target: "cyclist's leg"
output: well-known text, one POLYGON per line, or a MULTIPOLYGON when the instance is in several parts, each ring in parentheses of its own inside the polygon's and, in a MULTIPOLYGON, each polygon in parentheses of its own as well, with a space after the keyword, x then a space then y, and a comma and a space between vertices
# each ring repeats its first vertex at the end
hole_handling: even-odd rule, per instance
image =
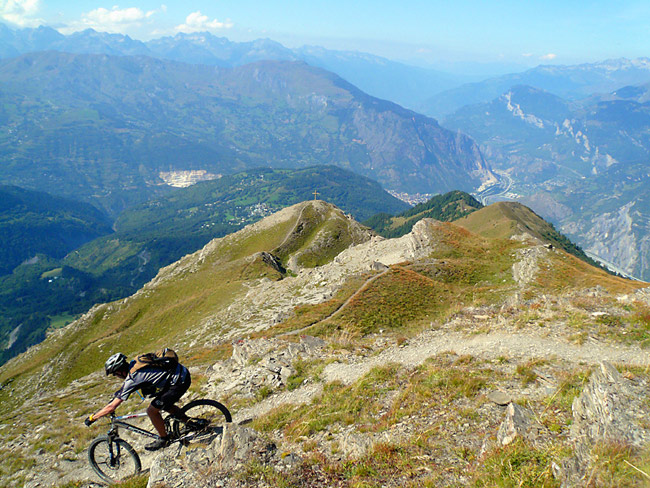
POLYGON ((166 436, 167 434, 160 410, 164 410, 175 416, 182 420, 187 419, 186 415, 174 404, 186 393, 189 388, 191 381, 189 373, 184 381, 165 390, 155 397, 147 411, 154 426, 162 437, 166 436), (162 435, 161 430, 158 426, 162 427, 162 435))
POLYGON ((151 421, 159 435, 158 439, 149 444, 145 445, 146 450, 154 451, 168 446, 171 440, 163 419, 161 414, 161 410, 170 411, 174 411, 175 404, 190 387, 189 374, 187 380, 179 384, 171 386, 169 389, 165 390, 155 397, 147 409, 147 413, 151 421))
POLYGON ((166 427, 164 421, 160 412, 160 408, 153 404, 156 400, 155 398, 154 401, 149 405, 147 409, 147 413, 155 429, 158 433, 160 437, 167 437, 166 427))

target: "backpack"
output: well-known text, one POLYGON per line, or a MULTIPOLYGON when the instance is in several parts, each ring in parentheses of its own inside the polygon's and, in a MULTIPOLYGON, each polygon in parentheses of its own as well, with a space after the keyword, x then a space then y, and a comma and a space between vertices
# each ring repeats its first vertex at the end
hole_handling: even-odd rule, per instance
POLYGON ((145 367, 154 367, 166 370, 172 370, 176 368, 179 363, 178 356, 175 351, 169 348, 165 348, 156 352, 148 353, 137 356, 133 365, 131 366, 130 373, 131 374, 145 367))

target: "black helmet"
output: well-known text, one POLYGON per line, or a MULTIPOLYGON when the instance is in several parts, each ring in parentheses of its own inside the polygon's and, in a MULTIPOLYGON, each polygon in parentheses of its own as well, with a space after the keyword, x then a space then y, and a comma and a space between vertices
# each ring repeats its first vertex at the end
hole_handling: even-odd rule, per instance
POLYGON ((106 375, 112 374, 120 370, 127 365, 127 358, 124 354, 120 353, 116 353, 109 357, 105 364, 106 375))

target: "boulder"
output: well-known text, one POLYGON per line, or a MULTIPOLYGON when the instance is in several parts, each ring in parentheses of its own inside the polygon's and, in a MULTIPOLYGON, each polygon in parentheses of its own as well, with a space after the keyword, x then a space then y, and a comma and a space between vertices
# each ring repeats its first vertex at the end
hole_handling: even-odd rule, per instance
POLYGON ((509 394, 499 390, 494 390, 487 395, 488 400, 500 406, 506 406, 511 403, 512 400, 509 394))
POLYGON ((545 429, 534 418, 533 412, 527 408, 514 403, 509 403, 506 412, 506 416, 499 429, 497 436, 498 443, 504 446, 509 444, 514 441, 518 436, 534 444, 538 442, 545 429))

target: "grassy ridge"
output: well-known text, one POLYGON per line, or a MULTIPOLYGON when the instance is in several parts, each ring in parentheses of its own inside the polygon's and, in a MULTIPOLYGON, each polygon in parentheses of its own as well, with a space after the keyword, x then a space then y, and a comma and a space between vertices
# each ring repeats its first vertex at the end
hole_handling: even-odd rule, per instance
POLYGON ((472 233, 451 223, 427 223, 427 230, 438 242, 437 249, 425 263, 405 263, 391 267, 390 271, 372 282, 355 297, 341 314, 332 320, 339 326, 356 335, 362 336, 380 329, 400 334, 411 335, 436 322, 443 320, 458 309, 459 304, 478 306, 500 300, 513 285, 511 269, 516 257, 514 251, 521 247, 521 243, 509 240, 489 239, 472 233))
MULTIPOLYGON (((245 291, 244 283, 261 278, 282 279, 284 274, 271 264, 261 259, 258 253, 265 251, 287 260, 294 254, 310 255, 308 251, 313 246, 332 258, 337 252, 341 240, 334 241, 335 251, 327 251, 328 246, 332 244, 330 232, 331 228, 340 228, 339 222, 347 221, 342 212, 323 202, 306 202, 283 211, 273 218, 212 242, 205 250, 185 257, 162 271, 158 278, 135 295, 121 301, 97 307, 64 333, 56 334, 29 352, 30 360, 13 360, 3 366, 0 375, 0 383, 11 378, 31 374, 59 355, 65 358, 50 380, 60 387, 101 368, 106 355, 111 351, 118 350, 131 354, 177 342, 182 336, 219 310, 223 309, 245 291)), ((355 242, 364 237, 351 234, 345 242, 355 242)), ((219 333, 219 326, 213 326, 209 333, 219 333)), ((237 324, 223 324, 227 328, 237 324)), ((303 260, 302 266, 309 264, 303 260)))
MULTIPOLYGON (((229 234, 282 208, 314 198, 313 192, 358 218, 364 218, 382 209, 398 211, 408 206, 385 192, 376 182, 334 166, 321 166, 296 170, 274 170, 265 168, 239 173, 174 191, 166 198, 145 203, 124 212, 114 224, 115 232, 87 243, 59 261, 43 255, 36 264, 20 267, 0 281, 0 341, 7 341, 12 331, 21 325, 16 342, 11 349, 0 352, 0 363, 43 339, 48 328, 56 325, 52 317, 82 314, 94 304, 118 299, 133 293, 156 274, 159 269, 202 247, 213 238, 229 234), (58 268, 62 270, 55 276, 49 276, 58 268)), ((323 248, 307 253, 299 259, 309 266, 326 261, 349 244, 345 229, 333 225, 323 248)), ((105 233, 110 231, 107 223, 105 233)))
POLYGON ((503 238, 508 238, 526 233, 532 236, 563 250, 596 267, 601 267, 595 261, 587 256, 581 248, 573 243, 565 236, 556 230, 554 226, 537 215, 529 208, 515 202, 500 202, 457 220, 456 223, 476 233, 490 237, 503 238))

